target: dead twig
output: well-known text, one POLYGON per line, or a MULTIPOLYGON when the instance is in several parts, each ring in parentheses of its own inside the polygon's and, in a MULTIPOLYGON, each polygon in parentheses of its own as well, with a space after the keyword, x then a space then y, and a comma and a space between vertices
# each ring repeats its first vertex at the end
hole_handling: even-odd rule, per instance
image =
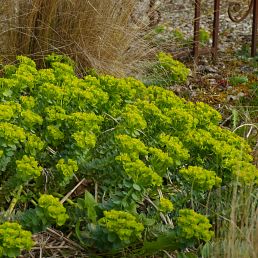
POLYGON ((82 179, 75 187, 64 196, 60 202, 61 203, 63 204, 72 194, 82 183, 86 181, 85 179, 82 179))

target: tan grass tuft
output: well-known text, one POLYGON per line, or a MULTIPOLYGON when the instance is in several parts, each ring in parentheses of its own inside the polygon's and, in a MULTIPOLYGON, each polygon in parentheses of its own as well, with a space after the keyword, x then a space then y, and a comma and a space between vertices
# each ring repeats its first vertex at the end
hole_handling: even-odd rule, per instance
POLYGON ((130 21, 137 1, 133 0, 38 0, 27 1, 20 0, 19 10, 15 19, 13 19, 13 27, 9 29, 12 31, 10 40, 13 44, 12 55, 21 54, 27 55, 39 60, 48 53, 57 52, 66 54, 73 58, 79 66, 80 70, 86 67, 92 67, 104 73, 110 73, 121 76, 126 74, 134 65, 136 61, 144 57, 147 52, 148 47, 140 35, 145 26, 141 23, 136 26, 130 21))

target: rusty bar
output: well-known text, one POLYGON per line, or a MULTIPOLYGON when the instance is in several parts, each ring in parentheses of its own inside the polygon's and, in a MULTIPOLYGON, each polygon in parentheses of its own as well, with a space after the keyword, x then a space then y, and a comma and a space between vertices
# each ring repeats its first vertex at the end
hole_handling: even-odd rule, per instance
POLYGON ((257 41, 258 25, 258 0, 254 0, 253 3, 253 18, 252 35, 252 40, 251 55, 252 57, 256 56, 257 41))
POLYGON ((201 0, 195 0, 195 9, 194 26, 194 37, 193 48, 193 52, 194 58, 196 62, 198 61, 199 53, 199 46, 200 28, 200 21, 201 11, 200 13, 201 5, 201 0))
POLYGON ((212 51, 213 57, 215 59, 217 58, 218 46, 219 28, 220 9, 220 0, 215 0, 214 3, 214 12, 213 29, 213 40, 212 45, 213 53, 212 51))

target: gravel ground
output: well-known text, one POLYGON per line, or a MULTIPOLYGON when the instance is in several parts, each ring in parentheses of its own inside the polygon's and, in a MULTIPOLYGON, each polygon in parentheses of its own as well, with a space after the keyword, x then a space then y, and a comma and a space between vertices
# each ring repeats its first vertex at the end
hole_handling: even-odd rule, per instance
MULTIPOLYGON (((161 23, 166 25, 168 31, 173 31, 174 29, 178 29, 183 32, 186 37, 193 36, 194 6, 194 0, 169 0, 164 0, 159 2, 159 7, 162 19, 161 23)), ((227 13, 229 2, 232 2, 232 0, 222 0, 221 3, 220 26, 220 44, 219 48, 222 51, 232 48, 236 49, 240 48, 243 43, 247 42, 251 44, 252 22, 252 18, 250 14, 245 20, 240 23, 235 23, 231 21, 227 13)), ((205 0, 207 1, 202 1, 201 8, 202 15, 201 20, 201 28, 211 32, 213 25, 213 0, 205 0)), ((238 0, 242 3, 244 11, 248 9, 248 2, 251 0, 238 0)))

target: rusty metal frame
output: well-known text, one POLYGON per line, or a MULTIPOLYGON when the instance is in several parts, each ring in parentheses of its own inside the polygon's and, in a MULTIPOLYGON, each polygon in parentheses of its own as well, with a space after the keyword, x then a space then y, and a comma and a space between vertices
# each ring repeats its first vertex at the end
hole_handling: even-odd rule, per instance
MULTIPOLYGON (((221 0, 214 0, 214 12, 213 23, 212 44, 212 48, 200 48, 200 30, 201 8, 201 0, 195 0, 195 7, 194 28, 193 54, 193 55, 196 62, 198 62, 198 58, 201 54, 212 53, 213 58, 216 59, 218 50, 219 27, 220 15, 220 6, 221 0)), ((248 9, 242 16, 234 16, 234 12, 238 13, 237 12, 242 10, 242 4, 237 2, 231 2, 228 8, 228 12, 230 19, 234 22, 240 22, 244 20, 253 10, 252 33, 252 37, 251 54, 252 57, 256 56, 257 52, 257 47, 258 41, 257 37, 258 29, 258 0, 251 0, 249 4, 248 9)))
POLYGON ((256 56, 257 52, 257 50, 256 52, 258 42, 257 38, 258 28, 258 0, 254 0, 253 7, 253 19, 252 36, 252 43, 251 52, 251 56, 256 56))
POLYGON ((253 14, 252 25, 252 36, 251 55, 252 57, 256 56, 257 53, 256 48, 257 50, 257 45, 258 21, 258 0, 250 0, 250 2, 248 6, 248 8, 243 14, 244 5, 243 3, 235 2, 231 2, 229 5, 228 10, 228 14, 230 18, 233 22, 239 23, 246 19, 251 12, 253 14))
POLYGON ((200 54, 205 54, 211 52, 213 56, 214 59, 216 59, 218 50, 218 46, 219 26, 220 6, 220 0, 214 0, 213 24, 212 41, 212 47, 210 48, 204 48, 200 49, 200 41, 199 43, 200 29, 201 9, 201 0, 195 0, 195 7, 194 28, 194 34, 193 51, 193 55, 196 62, 197 62, 200 54))

